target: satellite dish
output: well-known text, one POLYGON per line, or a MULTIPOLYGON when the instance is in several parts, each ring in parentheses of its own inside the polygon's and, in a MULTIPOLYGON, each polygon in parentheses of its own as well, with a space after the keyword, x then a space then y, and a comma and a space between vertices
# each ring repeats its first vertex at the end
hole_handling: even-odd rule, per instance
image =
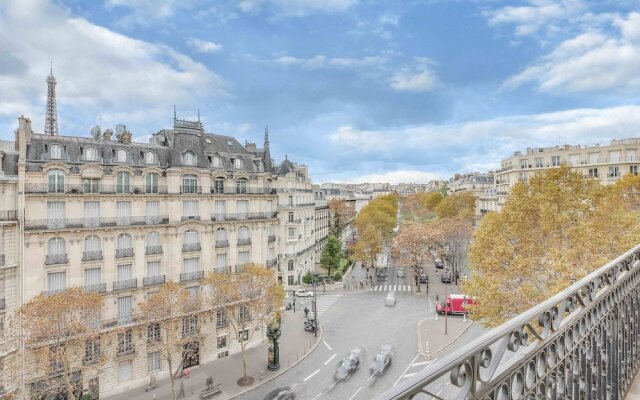
POLYGON ((99 139, 101 132, 100 127, 98 124, 91 129, 91 135, 95 140, 99 139))

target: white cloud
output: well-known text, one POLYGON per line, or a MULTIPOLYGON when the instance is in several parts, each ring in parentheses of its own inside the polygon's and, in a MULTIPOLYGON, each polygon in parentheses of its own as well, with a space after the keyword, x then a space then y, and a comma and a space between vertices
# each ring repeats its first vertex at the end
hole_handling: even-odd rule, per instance
POLYGON ((395 184, 404 183, 426 183, 432 180, 443 179, 443 175, 416 170, 397 170, 393 171, 369 174, 356 177, 345 180, 344 183, 371 183, 375 182, 395 184))
POLYGON ((488 23, 492 26, 503 25, 515 25, 514 33, 518 36, 526 36, 535 34, 544 29, 548 33, 553 33, 557 31, 562 24, 566 24, 570 19, 584 16, 586 6, 582 0, 530 0, 529 5, 521 6, 508 6, 487 12, 488 23))
POLYGON ((288 66, 298 66, 309 69, 336 68, 350 69, 355 68, 370 67, 384 64, 388 59, 384 56, 369 56, 360 58, 340 57, 328 57, 324 55, 318 55, 308 58, 302 58, 286 55, 282 55, 273 60, 275 63, 288 66))
POLYGON ((439 80, 436 73, 432 68, 433 64, 431 61, 425 58, 417 58, 415 61, 415 65, 411 67, 406 67, 393 75, 390 79, 389 83, 392 88, 397 91, 410 91, 421 92, 433 90, 439 85, 439 80))
MULTIPOLYGON (((0 83, 0 115, 30 114, 34 121, 34 129, 41 129, 46 91, 45 78, 49 71, 49 61, 53 59, 54 71, 58 81, 58 112, 64 115, 64 109, 74 108, 81 109, 84 115, 116 114, 134 109, 154 110, 161 109, 169 111, 172 103, 191 104, 202 96, 223 96, 225 84, 217 74, 201 64, 167 46, 134 39, 114 32, 83 19, 72 16, 69 11, 44 0, 16 0, 9 2, 0 14, 0 37, 4 38, 0 43, 0 54, 11 54, 12 58, 0 58, 0 69, 3 73, 0 83)), ((60 125, 64 134, 64 125, 60 125)))
POLYGON ((358 0, 243 0, 238 3, 238 7, 244 12, 253 13, 258 11, 265 7, 273 7, 280 16, 303 16, 318 13, 336 13, 343 12, 347 10, 358 3, 358 0))
POLYGON ((206 53, 216 53, 222 49, 222 45, 216 43, 195 38, 189 38, 186 43, 197 52, 206 53))
POLYGON ((516 87, 524 83, 531 82, 537 84, 540 90, 551 92, 578 92, 608 90, 628 90, 635 91, 640 88, 640 77, 637 72, 640 67, 640 13, 631 13, 625 17, 617 17, 613 22, 619 32, 609 34, 597 31, 591 31, 583 33, 559 44, 555 49, 521 72, 507 80, 506 87, 516 87))

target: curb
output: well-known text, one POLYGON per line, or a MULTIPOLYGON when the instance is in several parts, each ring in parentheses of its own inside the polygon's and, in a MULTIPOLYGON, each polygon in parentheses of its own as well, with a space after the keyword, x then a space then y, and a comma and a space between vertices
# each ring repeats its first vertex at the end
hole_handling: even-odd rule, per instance
MULTIPOLYGON (((461 330, 461 332, 446 345, 434 352, 429 355, 432 358, 443 351, 447 349, 457 341, 475 322, 469 320, 467 325, 461 330)), ((422 334, 421 336, 420 326, 423 322, 434 319, 433 317, 429 317, 422 320, 418 323, 417 333, 418 343, 417 348, 418 346, 418 353, 423 356, 426 357, 424 350, 422 347, 423 345, 422 334)))
POLYGON ((265 379, 258 384, 251 387, 228 398, 230 400, 249 392, 261 386, 278 377, 292 368, 302 361, 309 355, 313 352, 320 343, 322 339, 324 331, 322 326, 320 326, 320 332, 318 339, 311 349, 307 353, 285 369, 278 370, 278 373, 272 376, 267 379, 265 379))

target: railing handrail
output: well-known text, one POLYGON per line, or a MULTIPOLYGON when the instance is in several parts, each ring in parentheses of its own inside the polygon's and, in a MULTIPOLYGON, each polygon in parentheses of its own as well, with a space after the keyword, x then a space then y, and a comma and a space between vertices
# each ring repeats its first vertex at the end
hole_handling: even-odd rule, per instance
POLYGON ((25 185, 25 194, 49 194, 53 195, 76 194, 86 194, 90 195, 95 194, 168 194, 167 185, 131 185, 104 184, 100 183, 96 184, 91 183, 67 184, 26 182, 25 185), (155 190, 146 190, 152 188, 155 190))
POLYGON ((54 230, 72 228, 84 228, 107 227, 120 226, 143 225, 160 225, 169 223, 169 215, 160 215, 158 216, 142 216, 120 217, 107 217, 87 218, 35 219, 25 221, 25 230, 54 230))
MULTIPOLYGON (((551 328, 552 320, 546 321, 545 329, 549 328, 548 333, 535 348, 530 348, 527 354, 534 354, 548 344, 550 338, 555 339, 559 331, 570 329, 569 325, 577 322, 594 304, 620 285, 625 277, 633 270, 640 268, 640 244, 614 259, 550 298, 511 319, 456 350, 442 356, 415 375, 406 379, 395 387, 377 396, 373 400, 394 400, 409 399, 427 385, 448 374, 456 368, 463 366, 470 359, 479 355, 482 350, 488 348, 516 332, 526 331, 531 321, 537 320, 554 311, 560 305, 565 306, 570 299, 572 309, 560 310, 556 327, 551 328), (576 312, 580 306, 583 312, 576 312), (586 305, 579 305, 583 300, 586 305), (570 313, 565 317, 564 312, 570 313)), ((504 381, 503 373, 506 369, 496 369, 494 376, 496 386, 504 381)), ((505 362, 510 366, 527 359, 515 356, 505 362)), ((473 370, 467 379, 472 379, 472 389, 480 379, 473 370)), ((483 390, 491 387, 485 378, 483 390)), ((470 391, 469 398, 475 398, 470 391)))

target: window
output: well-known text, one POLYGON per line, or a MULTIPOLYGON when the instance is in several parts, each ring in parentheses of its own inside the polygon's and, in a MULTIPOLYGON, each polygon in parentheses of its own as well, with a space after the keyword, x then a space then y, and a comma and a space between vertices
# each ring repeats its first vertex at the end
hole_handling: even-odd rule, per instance
POLYGON ((288 196, 288 206, 292 206, 294 205, 293 200, 293 196, 288 196))
POLYGON ((241 240, 246 240, 250 238, 250 233, 248 228, 244 226, 238 229, 238 239, 241 240))
POLYGON ((148 363, 149 373, 154 372, 161 371, 161 358, 160 353, 161 352, 158 351, 154 352, 148 353, 148 363))
POLYGON ((238 340, 243 342, 249 340, 249 331, 245 329, 244 331, 239 331, 238 334, 238 340))
POLYGON ((247 193, 247 180, 245 179, 238 179, 236 182, 236 193, 240 194, 244 194, 247 193))
POLYGON ((98 361, 100 357, 100 337, 97 338, 87 339, 85 343, 85 354, 84 359, 85 363, 92 363, 98 361))
POLYGON ((589 168, 588 171, 588 176, 592 178, 598 178, 598 168, 589 168))
POLYGON ((243 160, 239 158, 234 160, 234 167, 239 169, 242 168, 243 168, 243 160))
POLYGON ((53 256, 58 256, 66 254, 66 250, 65 241, 63 238, 59 237, 53 237, 55 238, 51 238, 48 242, 48 255, 53 256))
POLYGON ((192 287, 188 287, 187 290, 191 298, 197 298, 197 297, 199 294, 200 290, 200 286, 194 286, 192 287))
POLYGON ((161 274, 160 261, 151 261, 147 262, 147 276, 149 277, 153 277, 160 276, 161 274))
POLYGON ((241 304, 238 308, 239 317, 239 321, 244 322, 249 321, 251 317, 250 318, 250 313, 249 306, 245 304, 241 304))
POLYGON ((198 329, 198 324, 197 316, 193 315, 192 315, 184 318, 183 317, 182 326, 182 335, 184 336, 188 336, 196 334, 198 329))
POLYGON ((57 145, 52 145, 50 149, 50 158, 53 159, 58 159, 62 158, 62 150, 61 146, 57 145))
POLYGON ((527 179, 527 173, 525 172, 520 172, 519 175, 519 180, 522 181, 526 181, 527 179))
POLYGON ((125 382, 131 380, 133 376, 132 360, 128 360, 120 363, 118 369, 118 381, 121 382, 125 382))
POLYGON ((116 179, 116 193, 130 193, 130 177, 129 173, 120 171, 122 172, 117 172, 116 179))
POLYGON ((544 166, 544 158, 542 157, 537 157, 539 158, 535 158, 535 166, 538 168, 540 168, 544 166))
POLYGON ((65 181, 64 171, 56 169, 48 171, 48 193, 64 193, 65 191, 64 185, 65 181))
POLYGON ((145 163, 148 165, 153 165, 155 162, 155 154, 152 152, 146 152, 145 155, 145 163))
POLYGON ((96 227, 100 226, 100 201, 84 201, 84 227, 96 227))
POLYGON ((196 156, 194 152, 189 150, 190 151, 186 151, 183 155, 183 161, 185 165, 192 165, 196 164, 196 156))
POLYGON ((145 176, 146 183, 146 193, 158 193, 158 187, 159 175, 156 173, 150 173, 145 176))
POLYGON ((221 163, 221 159, 218 157, 213 157, 212 162, 212 167, 216 168, 220 168, 222 164, 221 163))
POLYGON ((133 337, 131 328, 128 328, 122 332, 118 333, 118 353, 122 354, 123 353, 128 353, 132 352, 134 348, 133 337))
POLYGON ((161 339, 161 334, 160 325, 157 321, 153 323, 149 324, 147 328, 147 340, 150 342, 159 342, 161 339))
POLYGON ((120 264, 122 265, 117 265, 117 281, 125 281, 133 279, 133 265, 131 264, 120 264))
POLYGON ((117 225, 129 225, 131 222, 131 201, 116 201, 116 215, 117 219, 116 221, 117 225))
POLYGON ((48 291, 52 293, 58 292, 66 289, 66 272, 62 271, 63 272, 51 272, 47 274, 48 282, 48 291))
POLYGON ((121 149, 119 150, 117 150, 117 162, 126 162, 127 160, 127 154, 125 150, 121 149))
POLYGON ((609 169, 608 177, 611 178, 618 178, 620 175, 619 170, 619 166, 610 166, 609 169))
POLYGON ((227 240, 227 236, 226 231, 224 228, 218 228, 216 231, 216 240, 218 240, 222 241, 227 240))
POLYGON ((182 188, 181 193, 199 193, 198 186, 198 178, 194 175, 184 175, 182 179, 182 188))
POLYGON ((249 204, 248 200, 238 200, 236 203, 236 207, 238 215, 238 219, 242 220, 247 219, 248 215, 248 208, 249 204))
POLYGON ((227 335, 223 335, 225 336, 218 336, 217 339, 217 349, 223 349, 227 347, 227 335))
POLYGON ((222 268, 227 266, 227 253, 220 253, 222 254, 217 254, 217 260, 216 258, 218 268, 222 268))
POLYGON ((296 234, 296 229, 294 228, 288 228, 288 238, 295 238, 296 234))
POLYGON ((560 166, 560 156, 553 156, 551 157, 552 161, 552 165, 553 167, 560 166))
POLYGON ((91 147, 84 149, 84 159, 88 161, 92 161, 96 160, 97 152, 95 148, 91 147))
POLYGON ((49 228, 61 228, 65 226, 66 207, 65 202, 47 202, 47 220, 49 228))
POLYGON ((288 215, 288 222, 293 223, 294 221, 294 214, 293 212, 289 212, 288 215))
POLYGON ((153 224, 158 223, 160 222, 159 215, 159 211, 160 205, 159 201, 147 201, 146 204, 146 219, 148 224, 153 224))
POLYGON ((575 166, 579 165, 580 163, 580 159, 579 154, 572 154, 570 155, 569 156, 569 161, 570 165, 575 166))
POLYGON ((215 178, 213 184, 213 193, 217 193, 221 194, 224 193, 224 179, 219 178, 215 178))
POLYGON ((626 152, 627 160, 628 162, 632 162, 636 161, 636 149, 627 149, 626 152))
POLYGON ((158 254, 162 252, 161 247, 160 239, 160 235, 159 233, 154 231, 155 232, 151 232, 147 235, 146 244, 147 248, 146 249, 146 253, 149 254, 158 254))
POLYGON ((199 269, 199 258, 189 258, 183 260, 183 273, 194 273, 198 271, 199 269))
POLYGON ((293 260, 289 260, 288 263, 288 271, 293 271, 294 269, 294 265, 293 260))
POLYGON ((188 201, 183 201, 183 219, 195 219, 199 218, 200 215, 199 210, 199 201, 197 200, 190 200, 188 201))
POLYGON ((292 276, 288 276, 288 284, 290 285, 294 285, 294 277, 292 276))
POLYGON ((599 153, 589 153, 589 163, 591 164, 595 164, 599 162, 599 153))
POLYGON ((51 369, 56 372, 61 372, 64 368, 64 364, 65 346, 51 346, 49 353, 49 361, 51 369))
POLYGON ((126 323, 131 322, 132 316, 131 318, 132 304, 132 296, 117 297, 118 313, 118 319, 120 323, 126 323))
POLYGON ((527 166, 528 160, 526 159, 521 159, 520 162, 520 168, 523 169, 527 168, 527 166))
POLYGON ((621 151, 617 150, 618 151, 609 151, 609 162, 620 162, 621 156, 621 151))
POLYGON ((84 251, 88 256, 101 254, 102 249, 101 248, 101 240, 98 236, 94 235, 90 235, 85 238, 84 243, 84 251))
POLYGON ((242 252, 238 252, 238 265, 242 265, 250 263, 250 251, 240 251, 242 252))
POLYGON ((100 181, 99 179, 85 178, 83 180, 83 192, 86 193, 99 193, 100 189, 99 185, 100 181))
POLYGON ((119 250, 124 250, 133 249, 133 240, 131 235, 124 233, 123 234, 119 234, 117 238, 116 249, 119 250))
POLYGON ((101 268, 97 267, 99 268, 89 268, 84 270, 84 277, 85 285, 89 287, 102 284, 101 283, 101 268))
POLYGON ((630 173, 636 175, 638 175, 638 166, 636 165, 632 166, 630 166, 630 173))
POLYGON ((217 328, 221 328, 225 327, 229 324, 228 323, 224 309, 218 309, 216 312, 216 326, 217 328))
POLYGON ((188 245, 192 245, 199 244, 199 235, 197 231, 193 230, 188 230, 183 233, 183 244, 188 245))

